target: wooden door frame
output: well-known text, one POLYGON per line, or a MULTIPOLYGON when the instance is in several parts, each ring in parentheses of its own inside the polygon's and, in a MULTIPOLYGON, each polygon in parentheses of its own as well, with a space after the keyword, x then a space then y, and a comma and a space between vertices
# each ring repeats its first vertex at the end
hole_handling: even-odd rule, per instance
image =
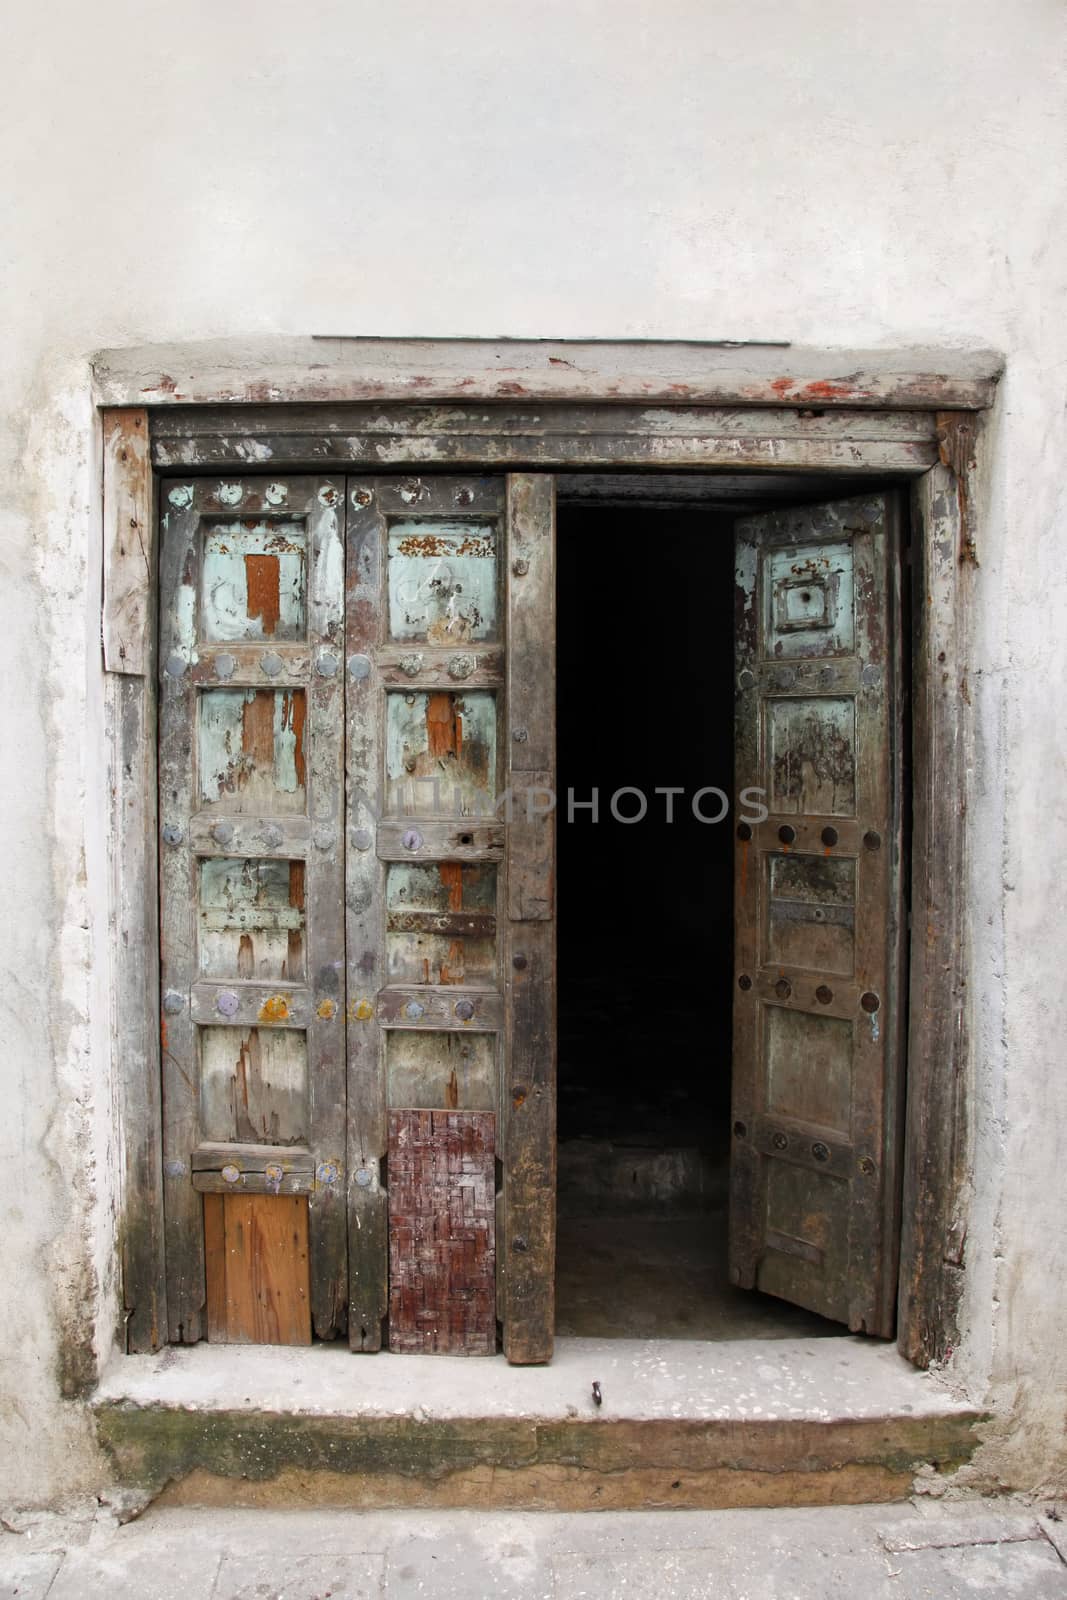
POLYGON ((855 353, 651 342, 290 340, 267 346, 218 346, 103 353, 94 363, 94 396, 103 416, 104 665, 108 680, 112 817, 110 833, 112 1038, 121 1115, 124 1314, 119 1343, 131 1353, 159 1348, 166 1328, 160 1124, 155 681, 157 476, 163 472, 488 469, 832 472, 911 484, 913 521, 911 957, 898 1344, 918 1366, 948 1357, 956 1343, 970 1184, 970 1116, 973 1076, 968 1004, 967 781, 974 741, 967 681, 969 596, 978 566, 981 414, 992 405, 1001 363, 988 353, 855 353))

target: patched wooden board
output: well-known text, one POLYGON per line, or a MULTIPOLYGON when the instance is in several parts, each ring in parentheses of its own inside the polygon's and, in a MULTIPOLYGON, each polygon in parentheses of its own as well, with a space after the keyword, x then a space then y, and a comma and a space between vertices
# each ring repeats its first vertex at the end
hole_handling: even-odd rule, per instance
POLYGON ((206 1194, 203 1199, 206 1270, 208 1339, 213 1342, 300 1345, 311 1344, 311 1331, 307 1197, 298 1195, 206 1194))
POLYGON ((389 1111, 389 1345, 393 1351, 492 1356, 496 1350, 495 1287, 495 1116, 487 1112, 393 1110, 389 1111))

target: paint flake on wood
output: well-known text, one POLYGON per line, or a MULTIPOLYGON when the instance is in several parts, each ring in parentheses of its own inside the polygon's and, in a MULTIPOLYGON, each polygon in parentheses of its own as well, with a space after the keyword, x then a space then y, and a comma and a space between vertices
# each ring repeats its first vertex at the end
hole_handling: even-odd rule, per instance
POLYGON ((386 872, 386 934, 389 983, 487 986, 495 980, 497 968, 496 867, 487 864, 438 861, 433 863, 391 863, 386 872))
POLYGON ((484 1112, 394 1110, 389 1112, 389 1348, 397 1351, 491 1356, 496 1350, 495 1289, 495 1116, 484 1112))
POLYGON ((213 1342, 285 1345, 311 1344, 308 1226, 308 1200, 305 1196, 229 1194, 204 1196, 208 1339, 213 1342))
POLYGON ((201 803, 223 811, 261 816, 304 813, 306 806, 306 693, 305 689, 211 689, 200 692, 199 759, 201 803))
POLYGON ((387 808, 393 815, 428 816, 492 816, 496 800, 497 734, 496 696, 488 691, 474 690, 463 692, 394 692, 387 694, 386 754, 387 808))

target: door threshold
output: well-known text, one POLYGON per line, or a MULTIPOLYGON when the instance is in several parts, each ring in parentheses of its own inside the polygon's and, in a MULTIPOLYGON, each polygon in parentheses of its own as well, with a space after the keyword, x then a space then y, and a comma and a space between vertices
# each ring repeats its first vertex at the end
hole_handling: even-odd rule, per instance
POLYGON ((92 1402, 99 1439, 118 1481, 178 1503, 242 1505, 459 1506, 590 1509, 854 1503, 907 1497, 919 1468, 950 1472, 970 1458, 983 1414, 950 1393, 935 1375, 915 1370, 889 1345, 847 1336, 835 1339, 704 1341, 560 1339, 550 1366, 509 1367, 503 1359, 396 1355, 355 1358, 342 1347, 171 1346, 155 1355, 117 1356, 105 1373, 92 1402))

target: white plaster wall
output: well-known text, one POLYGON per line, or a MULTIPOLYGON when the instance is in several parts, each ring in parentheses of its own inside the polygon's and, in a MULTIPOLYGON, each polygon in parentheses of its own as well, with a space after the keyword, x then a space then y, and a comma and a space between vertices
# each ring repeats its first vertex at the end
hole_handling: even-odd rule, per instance
POLYGON ((974 996, 979 1087, 974 1140, 977 1199, 968 1244, 967 1335, 956 1370, 998 1413, 985 1465, 1011 1483, 1051 1482, 1065 1463, 1067 1060, 1062 1034, 1067 630, 1064 215, 1064 8, 1053 0, 560 0, 335 0, 186 0, 182 5, 44 0, 9 13, 2 138, 14 210, 5 223, 0 630, 5 656, 4 913, 0 918, 7 1028, 0 1064, 0 1177, 5 1294, 0 1299, 0 1497, 29 1500, 92 1482, 98 1470, 80 1406, 57 1399, 58 1330, 81 1326, 106 1345, 115 1316, 111 1096, 107 1063, 104 749, 98 647, 97 472, 86 358, 96 348, 254 333, 525 334, 783 339, 822 346, 995 345, 1007 355, 978 578, 970 680, 979 735, 973 797, 974 996))

